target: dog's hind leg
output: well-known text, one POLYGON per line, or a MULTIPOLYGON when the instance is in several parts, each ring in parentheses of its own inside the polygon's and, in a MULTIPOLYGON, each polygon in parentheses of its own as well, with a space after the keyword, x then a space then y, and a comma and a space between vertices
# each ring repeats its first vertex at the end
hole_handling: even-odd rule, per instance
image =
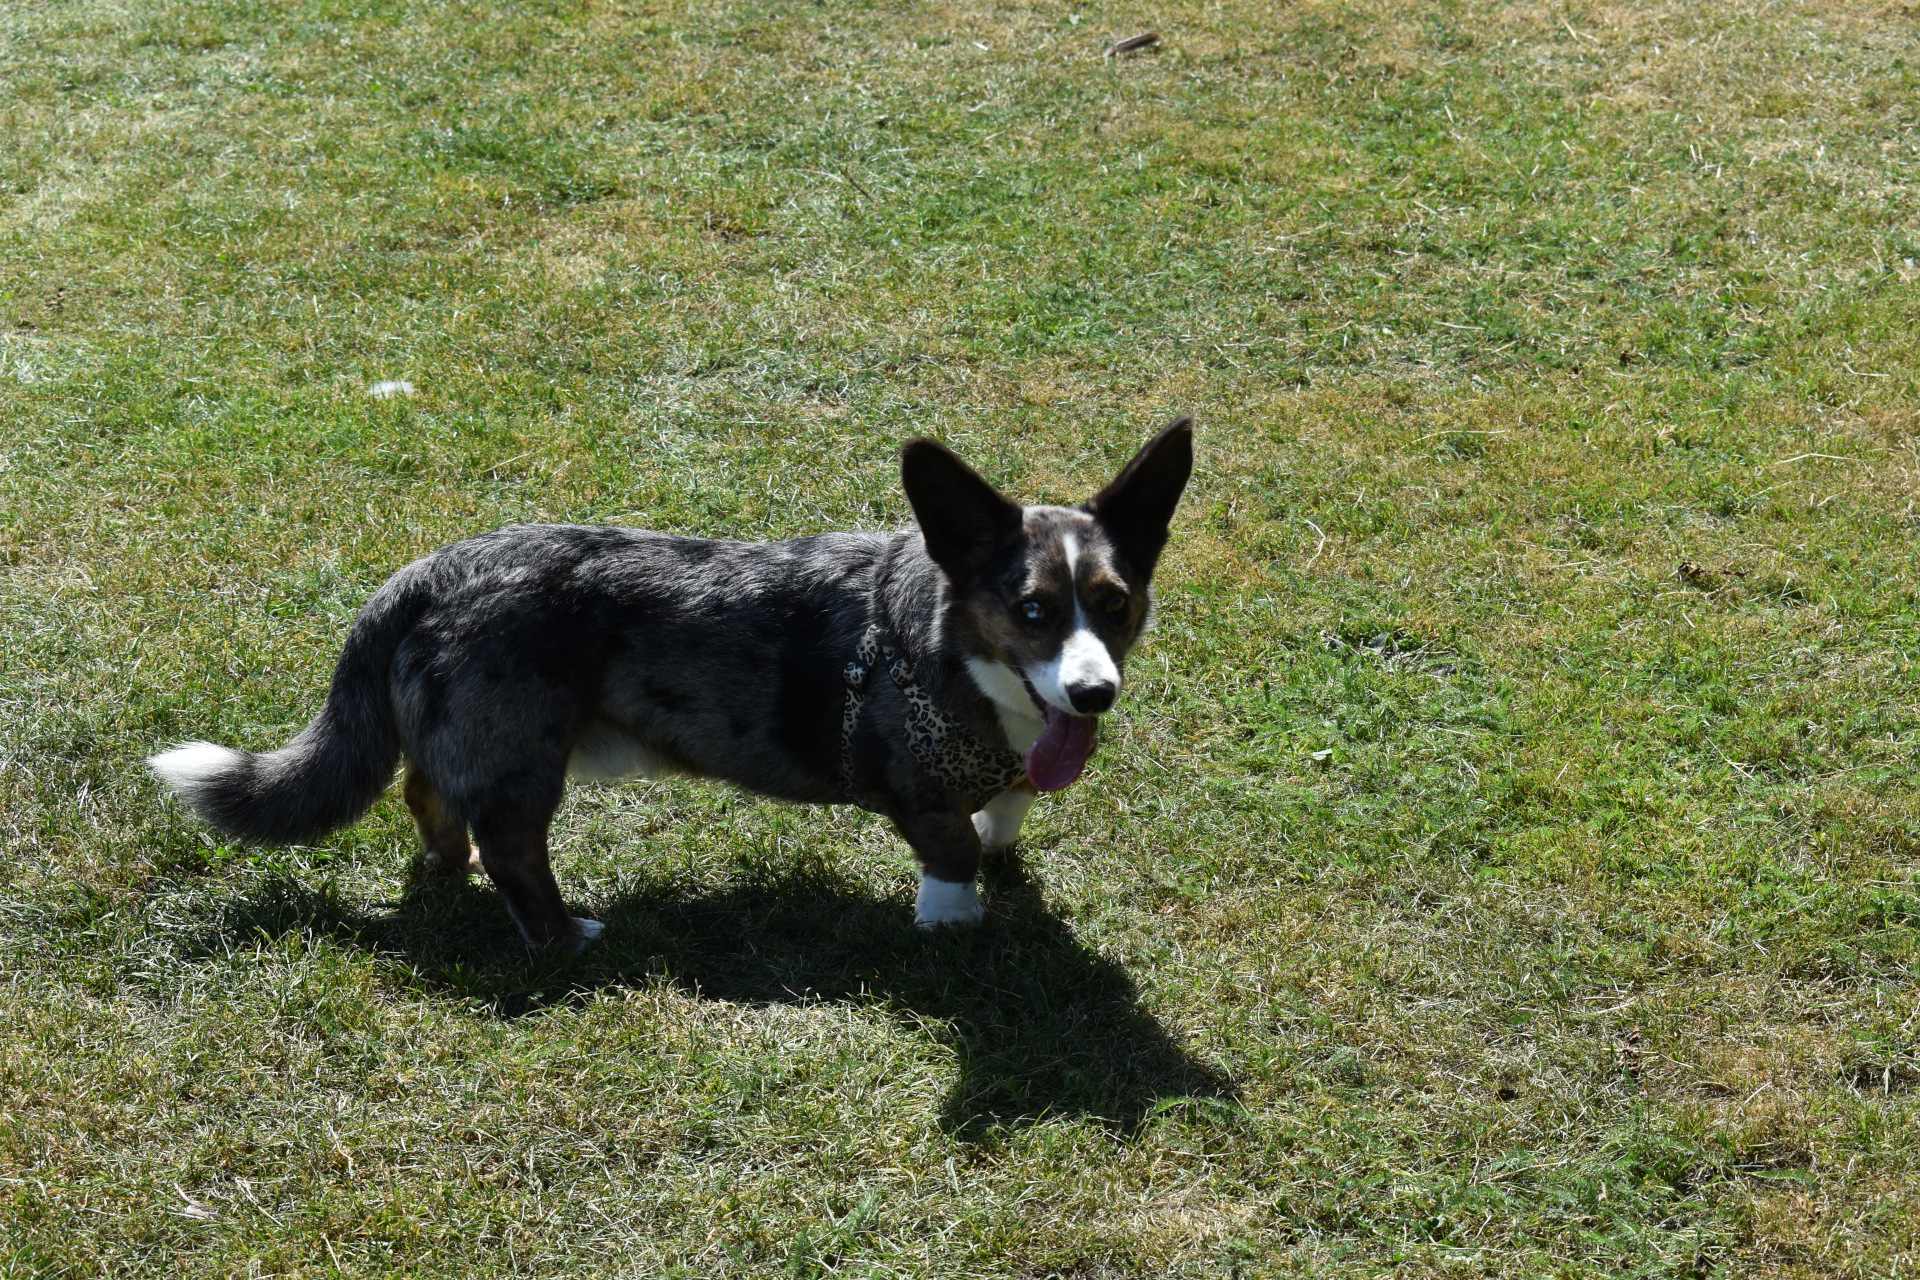
POLYGON ((403 794, 418 830, 423 850, 423 861, 429 869, 451 875, 463 875, 479 867, 478 854, 469 841, 467 824, 452 815, 431 779, 418 763, 409 759, 406 765, 403 794))
POLYGON ((479 861, 502 895, 511 916, 531 948, 559 943, 579 952, 603 934, 605 925, 597 921, 570 916, 551 870, 548 851, 546 819, 535 822, 491 820, 477 816, 474 826, 479 861))

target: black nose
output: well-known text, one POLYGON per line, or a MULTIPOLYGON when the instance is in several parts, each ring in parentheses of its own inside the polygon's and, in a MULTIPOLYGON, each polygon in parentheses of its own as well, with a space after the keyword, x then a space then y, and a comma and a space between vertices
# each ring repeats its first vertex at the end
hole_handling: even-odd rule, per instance
POLYGON ((1104 682, 1068 685, 1065 691, 1074 709, 1081 714, 1099 714, 1110 708, 1114 701, 1117 690, 1115 684, 1104 682))

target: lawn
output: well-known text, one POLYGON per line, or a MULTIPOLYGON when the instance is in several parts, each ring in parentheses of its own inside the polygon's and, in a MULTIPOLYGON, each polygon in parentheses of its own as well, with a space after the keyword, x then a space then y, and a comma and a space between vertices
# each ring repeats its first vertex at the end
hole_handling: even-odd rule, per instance
POLYGON ((1912 5, 1865 3, 987 3, 586 0, 15 0, 0 24, 0 1276, 1892 1276, 1920 1266, 1920 32, 1912 5), (1080 501, 1178 411, 1197 415, 1200 463, 1159 577, 1159 618, 1086 780, 1038 807, 1019 851, 990 869, 983 929, 933 937, 911 929, 912 858, 871 814, 789 808, 690 780, 574 790, 555 830, 561 885, 609 934, 579 960, 527 956, 492 890, 424 877, 398 791, 324 845, 287 849, 224 845, 161 794, 140 759, 184 737, 275 747, 314 713, 354 610, 391 571, 435 546, 514 520, 587 520, 756 539, 905 522, 896 447, 930 433, 1027 501, 1080 501), (1152 29, 1159 44, 1109 58, 1110 42, 1152 29))

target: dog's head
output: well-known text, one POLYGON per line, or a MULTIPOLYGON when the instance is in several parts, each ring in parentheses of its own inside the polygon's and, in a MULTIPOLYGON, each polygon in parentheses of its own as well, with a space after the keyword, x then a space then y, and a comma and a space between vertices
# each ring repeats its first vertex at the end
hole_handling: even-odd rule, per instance
POLYGON ((966 641, 968 669, 986 693, 1005 708, 1044 723, 1044 739, 1062 736, 1066 758, 1092 750, 1091 720, 1111 707, 1120 692, 1124 662, 1148 620, 1150 581, 1174 511, 1192 470, 1192 424, 1184 415, 1157 433, 1105 488, 1079 507, 1023 506, 1008 499, 949 450, 928 439, 913 440, 902 451, 902 480, 929 554, 948 577, 957 622, 966 641))

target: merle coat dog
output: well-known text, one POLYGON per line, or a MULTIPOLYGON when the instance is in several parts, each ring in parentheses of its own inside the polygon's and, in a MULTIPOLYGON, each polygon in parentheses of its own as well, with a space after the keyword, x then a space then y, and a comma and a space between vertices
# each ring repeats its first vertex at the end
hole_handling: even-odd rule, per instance
POLYGON ((1011 845, 1036 794, 1075 781, 1094 748, 1097 719, 1119 695, 1123 665, 1149 618, 1149 583, 1192 466, 1191 421, 1183 416, 1154 436, 1109 485, 1076 509, 1012 503, 944 446, 922 438, 904 446, 901 479, 919 524, 896 534, 831 533, 762 545, 606 527, 516 525, 445 547, 397 572, 370 600, 353 623, 320 714, 284 748, 260 755, 194 741, 155 756, 148 763, 207 823, 238 840, 308 841, 361 815, 405 761, 404 791, 430 865, 457 874, 483 868, 530 945, 590 943, 604 926, 570 915, 550 869, 546 834, 568 779, 675 773, 712 777, 795 803, 857 803, 885 815, 913 848, 923 869, 915 920, 923 926, 976 923, 983 915, 974 885, 982 851, 1011 845))

